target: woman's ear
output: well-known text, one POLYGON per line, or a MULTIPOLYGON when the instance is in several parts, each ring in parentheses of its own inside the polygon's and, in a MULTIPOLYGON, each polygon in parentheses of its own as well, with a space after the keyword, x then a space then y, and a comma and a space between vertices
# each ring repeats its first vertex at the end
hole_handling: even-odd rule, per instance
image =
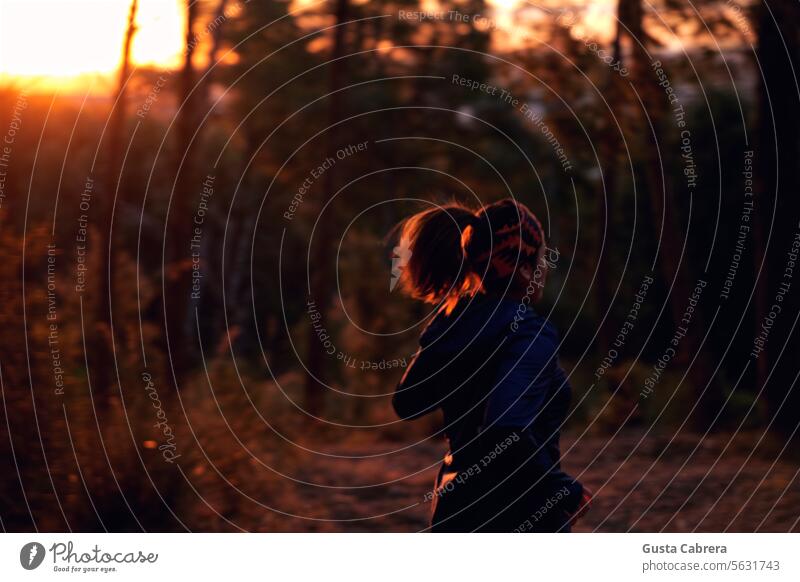
POLYGON ((544 287, 546 283, 548 272, 548 265, 546 261, 540 260, 533 272, 532 281, 537 290, 537 296, 536 300, 538 301, 542 296, 544 287))

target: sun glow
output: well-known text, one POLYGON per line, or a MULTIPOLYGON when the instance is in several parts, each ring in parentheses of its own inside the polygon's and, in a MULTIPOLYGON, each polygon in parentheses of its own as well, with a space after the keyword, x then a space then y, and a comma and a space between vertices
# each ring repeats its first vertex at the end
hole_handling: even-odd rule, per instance
MULTIPOLYGON (((73 85, 88 77, 107 76, 117 70, 120 62, 123 38, 126 30, 130 0, 0 0, 0 79, 16 81, 37 79, 37 85, 47 87, 73 85)), ((136 22, 137 28, 132 47, 132 63, 137 66, 176 67, 181 59, 183 21, 180 0, 140 0, 136 22)))
MULTIPOLYGON (((33 89, 81 90, 90 83, 99 87, 113 83, 113 73, 118 70, 131 0, 0 0, 0 84, 11 84, 33 89)), ((184 47, 184 20, 185 0, 139 0, 131 59, 134 66, 149 66, 164 69, 174 69, 180 66, 184 47)), ((481 15, 480 22, 499 32, 495 37, 495 48, 505 50, 517 48, 526 42, 529 23, 516 21, 515 9, 534 3, 525 0, 487 0, 487 13, 481 15)), ((599 32, 611 30, 613 18, 613 0, 594 0, 588 4, 588 17, 581 19, 579 26, 595 29, 597 39, 604 42, 607 38, 599 32)), ((321 4, 323 0, 291 0, 291 10, 299 10, 321 4)), ((542 14, 553 12, 560 3, 555 0, 543 0, 542 14)), ((421 0, 420 8, 437 10, 437 0, 421 0)), ((588 0, 571 0, 564 5, 585 6, 588 0)))

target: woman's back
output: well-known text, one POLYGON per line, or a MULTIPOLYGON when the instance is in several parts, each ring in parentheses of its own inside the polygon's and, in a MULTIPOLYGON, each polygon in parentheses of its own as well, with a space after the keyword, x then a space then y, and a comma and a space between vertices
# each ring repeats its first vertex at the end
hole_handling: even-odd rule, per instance
POLYGON ((435 485, 432 528, 439 531, 512 531, 553 498, 559 499, 558 508, 532 530, 559 532, 579 505, 583 493, 581 485, 560 470, 559 436, 569 402, 569 386, 557 360, 558 339, 554 327, 528 307, 540 298, 547 274, 544 230, 529 208, 509 198, 485 207, 474 213, 459 204, 430 208, 409 218, 404 224, 400 242, 412 252, 400 278, 404 289, 413 297, 441 306, 439 312, 421 336, 420 348, 397 389, 393 403, 400 418, 410 419, 441 409, 450 447, 435 485))
POLYGON ((394 398, 395 411, 403 418, 415 418, 439 408, 443 411, 445 435, 456 458, 467 457, 464 449, 476 436, 483 421, 488 393, 496 376, 498 346, 502 344, 509 325, 509 305, 503 301, 496 301, 480 296, 464 300, 449 314, 439 313, 425 330, 420 339, 420 349, 400 384, 394 398))
POLYGON ((537 499, 565 486, 574 495, 580 486, 560 471, 559 428, 564 419, 569 400, 569 387, 557 362, 557 339, 554 328, 543 318, 513 300, 479 296, 463 299, 450 314, 440 313, 421 336, 421 348, 398 387, 394 400, 395 410, 402 418, 414 418, 441 408, 450 449, 443 466, 435 498, 434 526, 443 531, 461 531, 479 529, 508 531, 524 520, 513 501, 522 496, 524 507, 530 506, 528 499, 532 495, 537 499))

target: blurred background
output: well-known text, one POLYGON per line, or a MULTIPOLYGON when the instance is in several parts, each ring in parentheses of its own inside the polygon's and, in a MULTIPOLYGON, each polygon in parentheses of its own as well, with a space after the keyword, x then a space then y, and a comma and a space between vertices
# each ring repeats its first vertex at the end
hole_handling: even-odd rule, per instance
POLYGON ((561 443, 565 467, 599 496, 578 531, 798 531, 798 349, 800 210, 798 192, 800 4, 792 0, 403 1, 129 0, 0 0, 0 380, 3 414, 0 418, 0 523, 5 531, 418 531, 427 527, 429 490, 445 447, 438 416, 400 424, 389 399, 435 306, 413 302, 393 287, 403 260, 392 230, 408 214, 453 200, 476 207, 511 195, 534 209, 546 229, 552 262, 545 299, 538 308, 561 330, 561 361, 573 386, 573 405, 561 443))

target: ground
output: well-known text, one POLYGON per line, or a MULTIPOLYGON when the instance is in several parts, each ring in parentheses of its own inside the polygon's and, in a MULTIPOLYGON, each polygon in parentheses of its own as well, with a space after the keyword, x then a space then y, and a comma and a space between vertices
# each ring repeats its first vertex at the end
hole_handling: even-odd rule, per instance
MULTIPOLYGON (((798 531, 800 492, 797 464, 778 453, 781 447, 762 442, 753 454, 760 433, 717 436, 700 440, 697 435, 655 436, 640 430, 626 430, 615 436, 563 436, 564 467, 594 491, 596 496, 592 509, 574 529, 579 532, 728 531, 798 531)), ((314 455, 315 461, 303 464, 295 479, 324 486, 292 485, 288 496, 282 496, 281 511, 315 519, 304 519, 266 512, 257 529, 292 531, 419 531, 427 525, 429 506, 424 495, 429 491, 444 444, 437 440, 428 440, 403 451, 386 455, 413 442, 342 443, 325 449, 327 456, 314 455)))

